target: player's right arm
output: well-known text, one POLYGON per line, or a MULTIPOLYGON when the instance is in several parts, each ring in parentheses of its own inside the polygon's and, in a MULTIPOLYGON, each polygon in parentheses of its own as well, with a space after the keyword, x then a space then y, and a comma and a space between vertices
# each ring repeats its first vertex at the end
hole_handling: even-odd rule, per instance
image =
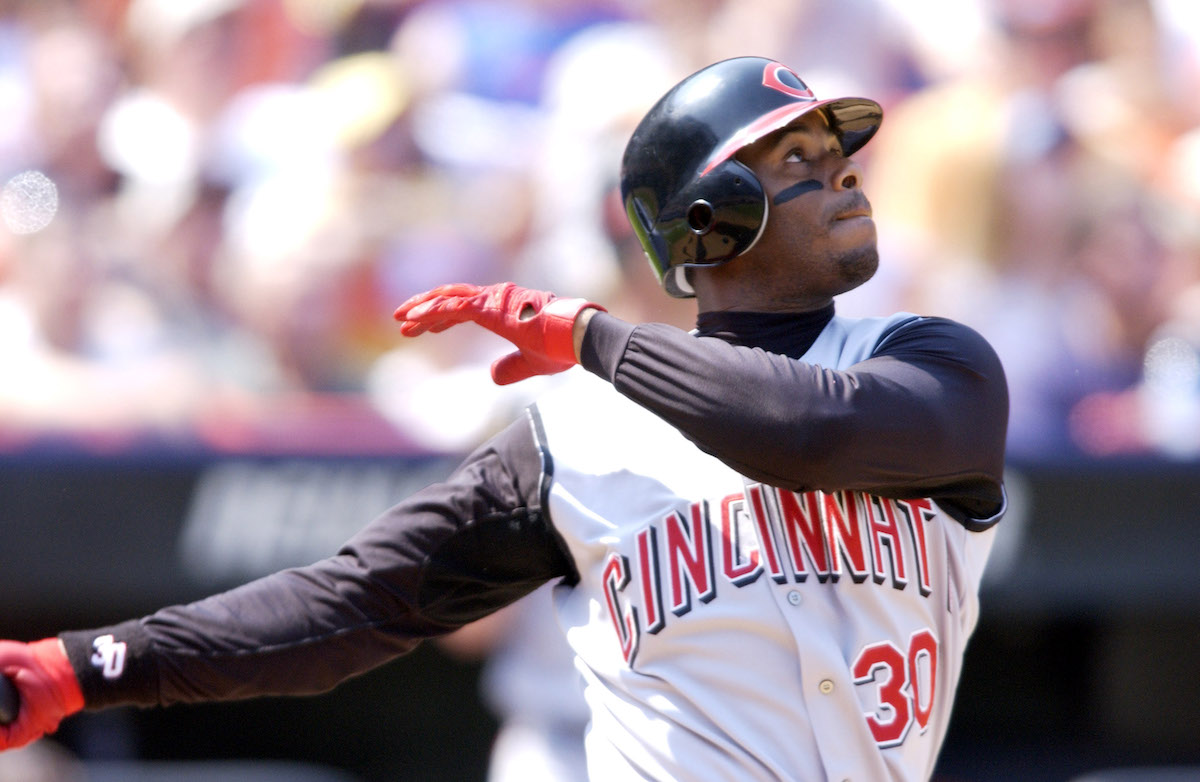
POLYGON ((505 283, 488 286, 449 284, 412 297, 395 311, 402 335, 412 337, 472 321, 511 341, 518 351, 493 365, 492 376, 501 385, 535 374, 556 374, 578 363, 611 383, 618 391, 665 420, 700 447, 746 477, 793 491, 859 490, 888 497, 909 498, 933 497, 963 523, 992 523, 1004 506, 1003 469, 1008 400, 1004 372, 994 351, 979 334, 961 324, 939 318, 902 317, 882 336, 869 357, 845 369, 829 369, 802 359, 834 315, 833 305, 808 313, 718 313, 698 335, 660 324, 635 325, 611 316, 587 301, 558 299, 552 294, 505 283))
POLYGON ((511 603, 547 581, 574 573, 541 508, 542 460, 527 420, 519 420, 470 455, 445 482, 431 485, 397 504, 358 533, 335 555, 306 567, 284 570, 223 593, 107 627, 68 632, 36 644, 0 641, 0 670, 13 680, 22 697, 16 723, 0 727, 0 749, 25 743, 51 730, 72 711, 122 705, 152 706, 264 696, 317 694, 415 648, 424 639, 446 633, 511 603))
POLYGON ((594 313, 580 343, 581 364, 612 383, 619 392, 668 421, 701 448, 752 479, 794 491, 858 490, 890 497, 934 497, 962 519, 987 519, 1001 508, 1008 397, 1003 369, 994 351, 980 335, 964 325, 943 319, 911 317, 886 334, 870 357, 844 370, 825 368, 799 359, 825 322, 806 323, 799 317, 780 346, 766 349, 738 344, 736 336, 699 336, 660 324, 633 325, 604 313, 594 313))

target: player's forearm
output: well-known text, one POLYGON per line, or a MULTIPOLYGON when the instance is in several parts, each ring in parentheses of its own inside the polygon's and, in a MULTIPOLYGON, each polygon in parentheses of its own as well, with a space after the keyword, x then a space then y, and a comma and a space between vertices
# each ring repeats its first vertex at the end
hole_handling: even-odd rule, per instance
POLYGON ((196 603, 166 608, 144 618, 93 630, 61 633, 89 709, 120 705, 156 706, 184 702, 221 701, 268 695, 300 695, 326 691, 340 682, 411 650, 433 626, 417 613, 398 614, 391 626, 363 611, 357 619, 335 585, 338 570, 353 568, 352 563, 327 563, 301 571, 282 572, 196 603))
POLYGON ((190 605, 170 607, 144 618, 109 627, 62 634, 89 708, 126 704, 151 705, 321 692, 414 648, 419 641, 451 630, 517 600, 546 581, 569 574, 572 569, 540 509, 541 459, 527 422, 519 421, 476 450, 447 480, 415 493, 369 524, 336 555, 307 567, 284 571, 190 605))

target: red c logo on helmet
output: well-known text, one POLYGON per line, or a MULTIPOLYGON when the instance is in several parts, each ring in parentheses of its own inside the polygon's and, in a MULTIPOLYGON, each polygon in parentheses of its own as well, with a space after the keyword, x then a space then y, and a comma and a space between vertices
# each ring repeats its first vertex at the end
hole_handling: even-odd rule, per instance
POLYGON ((797 98, 814 98, 813 93, 796 74, 780 63, 772 62, 764 68, 763 85, 767 87, 797 98), (796 87, 790 86, 782 82, 779 76, 780 72, 784 72, 792 76, 800 86, 796 87))

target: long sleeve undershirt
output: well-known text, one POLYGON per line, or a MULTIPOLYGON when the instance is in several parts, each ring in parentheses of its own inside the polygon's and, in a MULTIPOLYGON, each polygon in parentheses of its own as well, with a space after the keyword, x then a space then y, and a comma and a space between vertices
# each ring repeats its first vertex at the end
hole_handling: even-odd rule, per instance
MULTIPOLYGON (((574 569, 541 505, 543 461, 528 420, 518 420, 470 455, 448 480, 415 493, 369 524, 337 554, 307 567, 283 571, 222 594, 109 627, 61 634, 90 709, 122 704, 149 705, 321 692, 410 650, 423 639, 444 633, 512 602, 548 580, 571 577, 574 569), (110 634, 126 646, 124 671, 110 680, 92 660, 94 639, 110 634)), ((585 334, 582 364, 624 394, 664 418, 704 450, 750 478, 796 491, 854 489, 895 497, 933 497, 964 523, 991 516, 1001 507, 1007 391, 1001 366, 986 341, 962 325, 935 318, 913 318, 885 335, 872 357, 842 372, 825 369, 798 361, 833 315, 833 307, 804 315, 725 313, 701 316, 696 335, 663 325, 633 326, 599 312, 585 334)))

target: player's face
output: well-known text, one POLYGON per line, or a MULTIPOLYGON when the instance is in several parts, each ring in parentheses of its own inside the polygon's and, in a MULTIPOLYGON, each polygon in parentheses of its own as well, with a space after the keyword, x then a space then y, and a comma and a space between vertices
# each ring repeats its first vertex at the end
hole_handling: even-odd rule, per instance
POLYGON ((859 286, 873 275, 878 265, 876 233, 869 202, 861 189, 863 172, 858 163, 843 156, 838 138, 831 132, 823 112, 813 111, 781 130, 767 136, 739 152, 738 159, 756 172, 769 200, 767 221, 760 239, 747 253, 720 267, 708 271, 721 294, 735 293, 706 302, 702 294, 710 285, 695 279, 702 307, 731 309, 808 310, 824 306, 835 296, 859 286))

